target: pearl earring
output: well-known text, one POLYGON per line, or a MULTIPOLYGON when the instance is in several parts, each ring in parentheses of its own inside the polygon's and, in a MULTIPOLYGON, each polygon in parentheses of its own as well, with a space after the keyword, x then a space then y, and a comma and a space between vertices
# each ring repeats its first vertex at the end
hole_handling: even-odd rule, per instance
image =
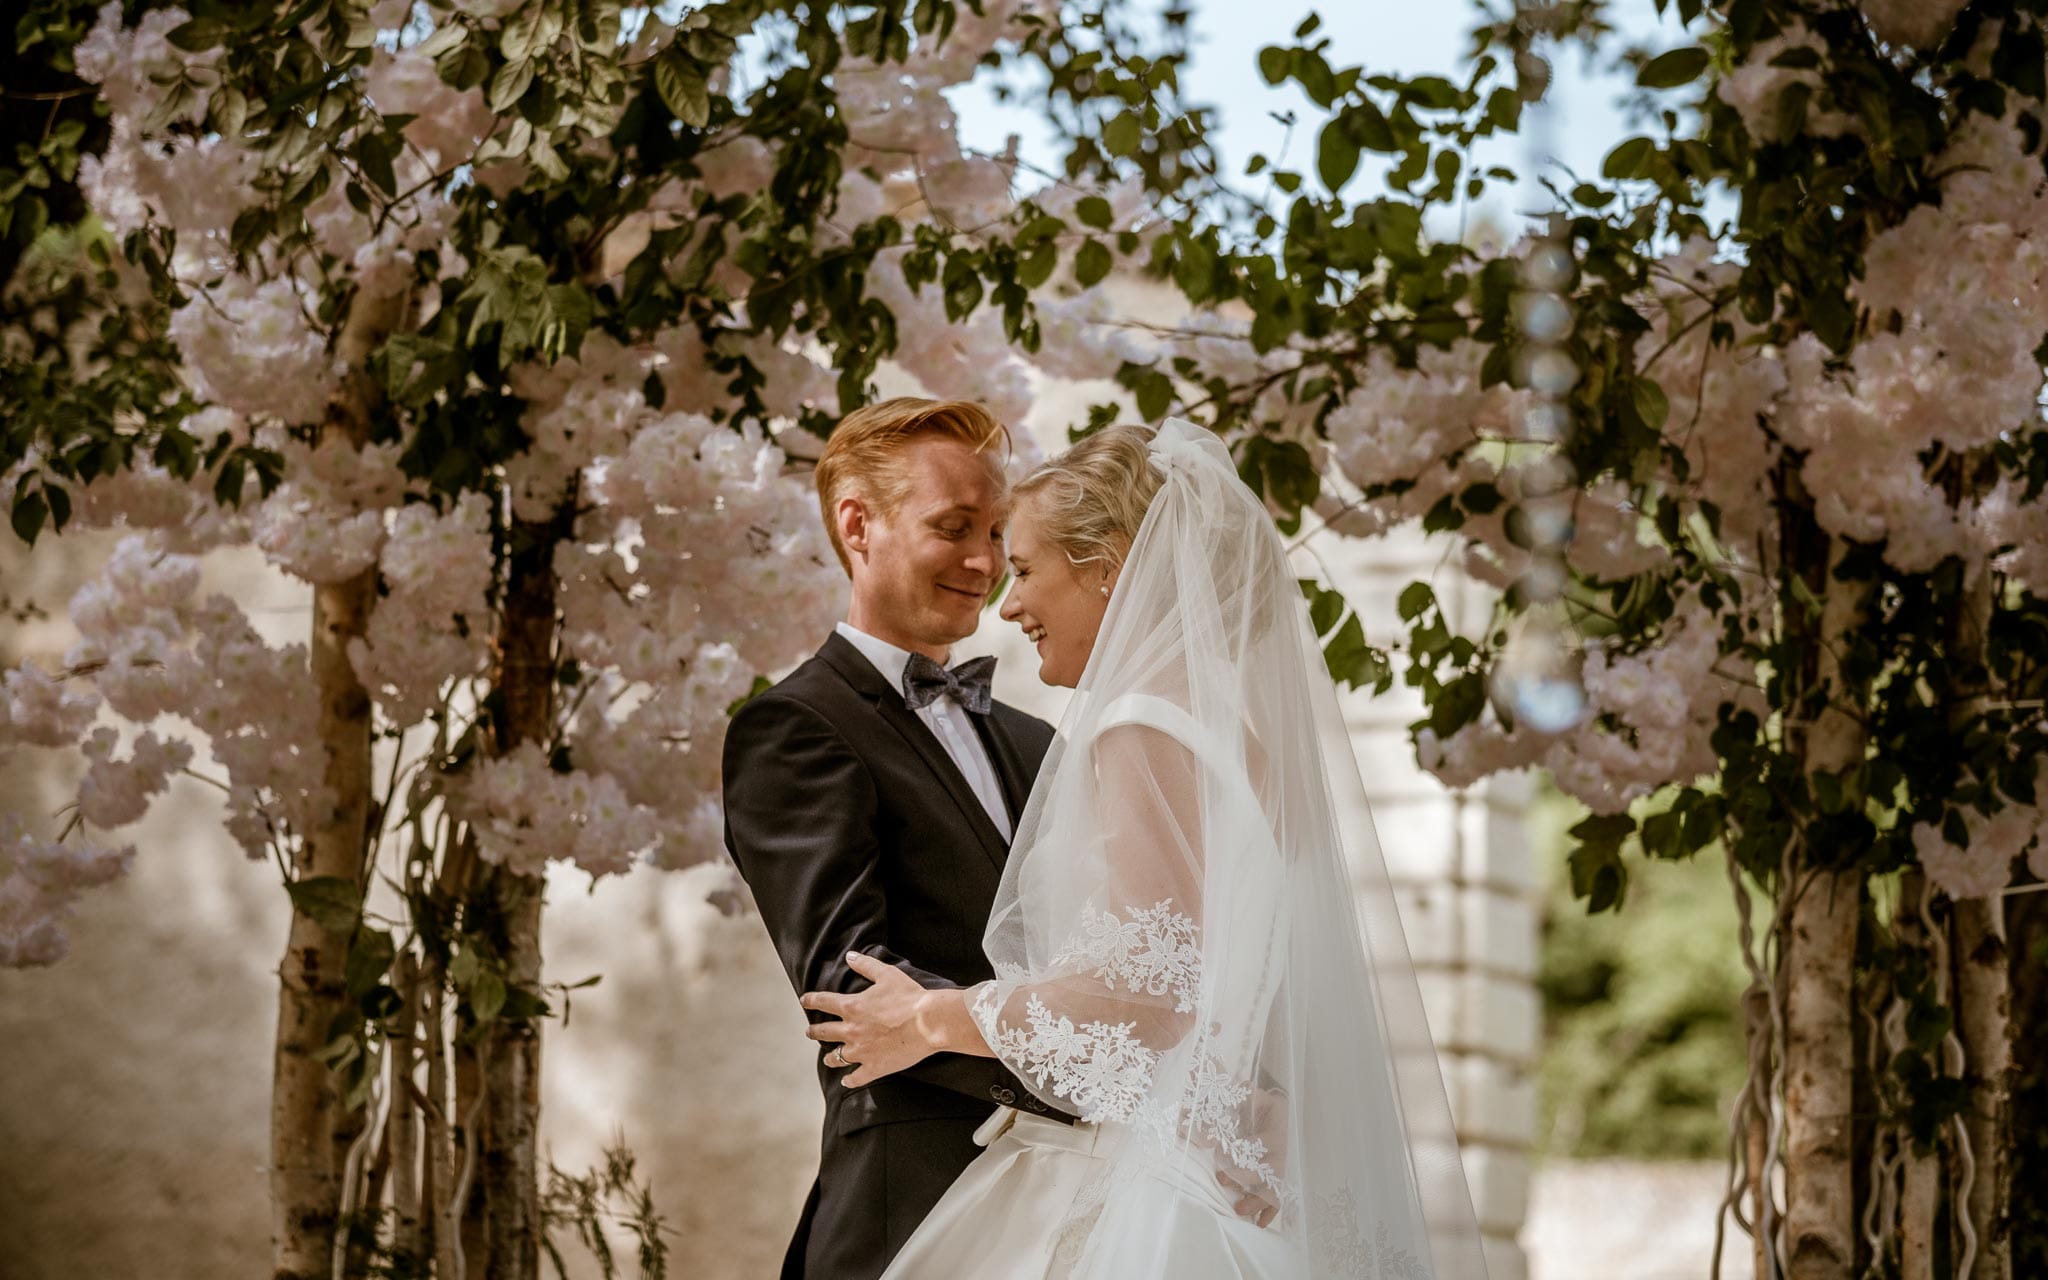
POLYGON ((1108 598, 1111 594, 1111 589, 1108 585, 1103 585, 1100 589, 1103 596, 1108 598))

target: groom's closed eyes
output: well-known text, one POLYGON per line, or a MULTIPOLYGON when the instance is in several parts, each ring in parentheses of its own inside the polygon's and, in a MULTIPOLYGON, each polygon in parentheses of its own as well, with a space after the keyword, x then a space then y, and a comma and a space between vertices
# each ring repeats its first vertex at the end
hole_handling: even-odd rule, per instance
MULTIPOLYGON (((978 507, 955 506, 928 518, 926 524, 948 540, 957 540, 973 532, 976 522, 982 513, 978 507)), ((1000 519, 989 528, 988 537, 999 546, 1004 540, 1004 528, 1000 519)))

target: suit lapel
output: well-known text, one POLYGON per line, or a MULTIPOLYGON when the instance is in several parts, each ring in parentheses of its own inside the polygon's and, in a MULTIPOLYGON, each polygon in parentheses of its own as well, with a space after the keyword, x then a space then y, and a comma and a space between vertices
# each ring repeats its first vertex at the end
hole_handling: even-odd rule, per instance
MULTIPOLYGON (((928 726, 904 704, 900 691, 891 688, 872 663, 842 636, 835 632, 817 654, 870 703, 877 716, 917 755, 955 803, 993 865, 1000 869, 1007 858, 1008 846, 970 785, 928 726)), ((1005 772, 1005 791, 1010 787, 1005 772)), ((985 719, 969 715, 970 720, 985 719)))
POLYGON ((1004 795, 1013 833, 1034 780, 1027 776, 1022 756, 997 706, 987 717, 971 717, 996 769, 1004 795))

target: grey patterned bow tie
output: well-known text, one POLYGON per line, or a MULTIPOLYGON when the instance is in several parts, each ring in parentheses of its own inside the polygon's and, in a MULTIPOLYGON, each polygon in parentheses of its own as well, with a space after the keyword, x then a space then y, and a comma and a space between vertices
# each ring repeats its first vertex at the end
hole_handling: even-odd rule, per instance
POLYGON ((912 653, 905 668, 902 683, 906 704, 913 710, 922 709, 943 696, 950 696, 967 711, 979 715, 988 715, 992 707, 992 680, 997 658, 991 656, 976 658, 949 669, 923 654, 912 653))

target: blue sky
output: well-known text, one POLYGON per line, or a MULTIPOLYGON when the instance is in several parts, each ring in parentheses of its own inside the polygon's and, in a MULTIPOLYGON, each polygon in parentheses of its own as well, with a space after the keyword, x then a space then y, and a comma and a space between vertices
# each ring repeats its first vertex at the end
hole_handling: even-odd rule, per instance
MULTIPOLYGON (((1471 68, 1466 58, 1477 10, 1462 0, 1342 0, 1314 5, 1304 0, 1190 0, 1195 47, 1181 82, 1185 98, 1216 107, 1224 171, 1236 177, 1255 152, 1277 161, 1287 131, 1270 113, 1293 110, 1303 122, 1287 145, 1286 165, 1313 175, 1314 127, 1324 116, 1295 89, 1266 86, 1256 69, 1256 52, 1267 44, 1292 44, 1295 27, 1313 10, 1323 21, 1317 36, 1330 40, 1326 55, 1335 68, 1363 64, 1369 72, 1436 73, 1463 83, 1471 68)), ((1579 173, 1593 175, 1607 150, 1632 132, 1619 101, 1631 86, 1626 77, 1599 74, 1571 51, 1559 59, 1549 112, 1550 153, 1579 173)), ((1048 134, 1026 108, 999 106, 985 90, 958 90, 954 99, 966 143, 978 149, 1000 150, 1008 134, 1019 133, 1025 158, 1045 167, 1056 167, 1058 158, 1048 134)), ((1650 0, 1625 0, 1615 20, 1624 32, 1665 48, 1683 42, 1674 20, 1659 27, 1650 0)), ((1512 190, 1495 188, 1482 197, 1481 208, 1498 219, 1543 212, 1546 196, 1539 186, 1526 182, 1512 190)), ((1526 137, 1507 139, 1474 158, 1479 165, 1500 164, 1526 173, 1540 158, 1526 137)), ((1354 200, 1368 195, 1375 171, 1363 169, 1345 193, 1354 200)))

